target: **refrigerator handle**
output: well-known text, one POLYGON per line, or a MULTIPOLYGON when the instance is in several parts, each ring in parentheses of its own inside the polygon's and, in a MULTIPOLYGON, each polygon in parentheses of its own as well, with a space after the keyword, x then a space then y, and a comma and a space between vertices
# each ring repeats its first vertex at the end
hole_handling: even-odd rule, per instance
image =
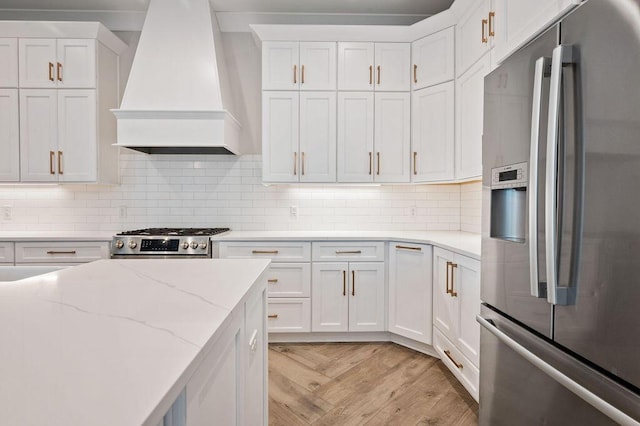
POLYGON ((497 339, 533 365, 541 370, 557 382, 592 406, 596 409, 616 422, 623 425, 637 425, 638 422, 620 410, 591 392, 536 355, 531 352, 515 340, 495 326, 491 320, 478 315, 476 319, 481 326, 494 335, 497 339))
POLYGON ((533 96, 531 134, 529 166, 528 202, 529 206, 529 255, 531 295, 535 297, 540 297, 539 284, 538 239, 538 194, 539 172, 538 174, 539 159, 540 116, 541 112, 543 79, 550 76, 550 58, 546 57, 541 57, 536 60, 535 67, 533 96))
POLYGON ((558 193, 558 140, 561 90, 562 86, 562 70, 564 65, 573 63, 573 47, 569 45, 560 45, 553 49, 552 59, 548 116, 545 194, 545 229, 546 251, 547 299, 549 303, 564 305, 568 303, 566 297, 558 298, 558 219, 557 215, 558 193))

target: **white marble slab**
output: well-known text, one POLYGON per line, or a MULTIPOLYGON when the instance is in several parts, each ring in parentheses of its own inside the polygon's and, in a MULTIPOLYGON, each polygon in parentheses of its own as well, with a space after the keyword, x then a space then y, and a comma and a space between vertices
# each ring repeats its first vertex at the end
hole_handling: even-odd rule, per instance
POLYGON ((160 260, 103 260, 20 281, 0 284, 0 423, 10 425, 138 425, 143 423, 170 390, 184 385, 200 360, 203 347, 210 346, 229 319, 232 310, 252 288, 269 265, 268 260, 160 260))
POLYGON ((102 231, 91 232, 65 231, 0 231, 0 241, 10 241, 14 242, 29 241, 111 241, 114 234, 113 232, 110 233, 102 231))
POLYGON ((481 235, 472 233, 456 231, 232 231, 210 238, 214 241, 275 241, 280 240, 285 241, 341 241, 356 240, 395 241, 428 244, 438 246, 480 260, 481 252, 481 235))

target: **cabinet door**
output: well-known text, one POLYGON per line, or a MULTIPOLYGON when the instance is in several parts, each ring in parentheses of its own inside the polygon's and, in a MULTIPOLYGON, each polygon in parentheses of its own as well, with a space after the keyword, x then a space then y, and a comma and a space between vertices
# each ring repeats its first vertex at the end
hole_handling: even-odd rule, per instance
POLYGON ((390 242, 389 249, 389 298, 388 302, 389 324, 389 331, 427 344, 432 344, 432 270, 433 254, 431 246, 414 244, 390 242))
POLYGON ((300 182, 336 182, 336 92, 300 92, 300 182))
POLYGON ((435 247, 433 252, 433 322, 436 327, 453 342, 457 341, 458 317, 458 299, 450 294, 451 282, 450 274, 451 270, 451 264, 454 260, 453 253, 439 248, 435 247))
POLYGON ((371 91, 374 89, 374 43, 350 42, 338 42, 338 90, 371 91))
POLYGON ((484 77, 490 70, 490 59, 488 55, 474 65, 464 74, 456 80, 456 178, 467 178, 480 176, 482 171, 482 152, 484 81, 484 77))
POLYGON ((457 339, 455 343, 462 353, 477 366, 479 362, 480 327, 476 320, 476 316, 480 313, 480 261, 456 254, 454 256, 453 281, 453 294, 457 293, 459 308, 457 339))
POLYGON ((558 17, 562 15, 575 6, 580 1, 566 0, 521 0, 516 2, 505 0, 493 0, 495 15, 494 19, 495 25, 494 30, 495 34, 492 38, 494 49, 494 59, 499 63, 511 53, 523 45, 529 40, 542 31, 558 17))
POLYGON ((300 47, 300 90, 336 90, 336 64, 337 58, 335 42, 301 42, 300 47))
POLYGON ((57 52, 56 73, 57 87, 62 88, 96 88, 96 49, 95 40, 91 39, 57 39, 57 52))
POLYGON ((54 182, 58 180, 56 163, 57 145, 57 89, 20 89, 20 172, 22 181, 49 182, 54 182))
POLYGON ((375 157, 375 181, 395 183, 400 182, 409 182, 410 178, 410 93, 375 93, 375 130, 374 135, 375 157))
POLYGON ((245 304, 244 352, 248 355, 245 358, 245 384, 244 388, 245 396, 243 404, 244 408, 244 425, 266 425, 267 413, 265 403, 267 399, 267 355, 266 308, 266 290, 249 297, 245 304))
POLYGON ((456 26, 456 75, 459 76, 465 72, 468 68, 489 51, 490 46, 489 41, 489 32, 488 23, 490 8, 490 0, 482 0, 473 2, 462 18, 458 22, 456 26))
POLYGON ((0 38, 0 88, 6 87, 7 88, 18 88, 18 44, 16 38, 0 38))
POLYGON ((310 296, 311 280, 311 270, 310 263, 307 262, 303 263, 271 263, 267 278, 269 298, 289 298, 293 297, 297 298, 310 296))
POLYGON ((298 118, 299 110, 299 92, 273 92, 263 91, 263 109, 262 134, 263 144, 262 148, 263 156, 263 182, 298 182, 299 161, 298 155, 299 147, 299 122, 298 118))
POLYGON ((455 114, 454 99, 454 81, 445 83, 416 91, 412 93, 413 106, 412 111, 412 182, 419 182, 445 180, 450 180, 454 178, 454 118, 455 114))
POLYGON ((27 38, 25 39, 19 39, 19 86, 22 88, 51 88, 56 87, 55 69, 56 59, 56 40, 52 39, 35 39, 27 38))
POLYGON ((19 181, 19 136, 18 89, 0 89, 0 152, 3 152, 0 156, 0 181, 19 181))
POLYGON ((313 332, 324 331, 349 331, 349 292, 350 282, 348 277, 349 271, 349 264, 345 262, 339 263, 313 263, 312 268, 312 325, 311 327, 313 332))
POLYGON ((349 275, 348 279, 349 283, 348 288, 349 292, 349 331, 384 331, 385 327, 385 307, 386 307, 385 296, 384 262, 361 262, 357 263, 349 263, 349 275))
POLYGON ((300 81, 298 65, 299 61, 299 42, 263 42, 262 55, 262 86, 263 90, 298 90, 300 81))
POLYGON ((411 75, 410 66, 410 59, 411 47, 409 43, 375 43, 375 91, 409 91, 411 87, 410 79, 411 75))
POLYGON ((455 77, 454 72, 454 26, 430 35, 412 43, 413 72, 412 79, 412 87, 414 90, 445 82, 451 80, 455 77))
POLYGON ((374 94, 365 92, 338 92, 338 130, 337 139, 338 152, 337 156, 338 172, 338 182, 373 182, 374 128, 374 94))
POLYGON ((60 182, 92 182, 97 180, 97 136, 96 113, 96 99, 95 90, 67 90, 59 89, 57 102, 58 116, 58 134, 57 167, 60 182))

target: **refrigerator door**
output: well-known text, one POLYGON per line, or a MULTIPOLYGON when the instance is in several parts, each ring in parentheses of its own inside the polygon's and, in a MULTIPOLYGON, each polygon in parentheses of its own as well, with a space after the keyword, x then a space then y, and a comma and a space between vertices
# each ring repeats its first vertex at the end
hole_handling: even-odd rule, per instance
POLYGON ((582 426, 589 425, 637 425, 640 418, 640 397, 576 360, 546 341, 516 324, 484 305, 478 320, 481 326, 480 391, 479 424, 483 426, 516 425, 582 426))
MULTIPOLYGON (((550 29, 529 45, 512 56, 485 78, 483 153, 482 254, 482 300, 546 336, 551 336, 552 307, 544 298, 545 269, 544 212, 544 170, 546 162, 546 128, 549 82, 548 70, 544 65, 536 76, 536 63, 542 58, 541 62, 549 63, 552 52, 558 41, 558 26, 550 29), (536 222, 537 233, 526 226, 524 243, 491 238, 492 185, 491 168, 523 162, 529 162, 529 170, 537 173, 536 185, 529 179, 526 198, 527 206, 524 210, 527 216, 523 222, 528 223, 531 209, 538 205, 536 222), (538 142, 537 157, 538 167, 531 163, 532 120, 538 135, 533 137, 538 142), (531 265, 535 268, 536 262, 538 272, 535 287, 540 287, 540 297, 532 296, 531 265), (536 237, 537 247, 533 247, 534 253, 530 255, 531 234, 536 237), (540 105, 540 110, 532 117, 534 105, 540 105), (538 96, 534 95, 534 83, 537 77, 540 84, 535 87, 538 96), (537 188, 536 197, 531 197, 531 188, 537 188)), ((507 217, 514 213, 506 211, 503 216, 507 217)), ((494 203, 501 197, 493 197, 494 203)))
MULTIPOLYGON (((581 114, 565 121, 564 135, 581 142, 584 150, 584 193, 583 208, 571 206, 571 189, 565 191, 566 208, 563 216, 568 218, 567 210, 581 211, 582 231, 573 236, 573 249, 579 251, 580 259, 572 279, 566 263, 567 257, 560 255, 560 285, 575 286, 576 298, 574 304, 555 307, 554 339, 558 343, 627 383, 631 389, 640 392, 640 120, 640 2, 636 0, 592 0, 579 7, 561 22, 562 45, 572 45, 576 66, 564 75, 565 94, 570 101, 565 103, 565 116, 571 116, 579 105, 571 105, 571 87, 575 81, 575 95, 582 100, 581 114)), ((564 233, 561 239, 560 250, 570 250, 571 243, 564 233)), ((570 152, 564 163, 572 164, 570 152)))

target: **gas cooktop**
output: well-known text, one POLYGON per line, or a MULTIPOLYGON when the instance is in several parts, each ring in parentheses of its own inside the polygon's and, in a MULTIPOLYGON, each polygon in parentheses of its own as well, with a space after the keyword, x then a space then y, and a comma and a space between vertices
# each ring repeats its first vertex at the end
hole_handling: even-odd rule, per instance
POLYGON ((143 229, 121 232, 116 235, 127 236, 212 236, 231 230, 228 228, 147 228, 143 229))
POLYGON ((209 237, 231 230, 228 228, 150 228, 121 232, 113 237, 111 248, 111 258, 140 258, 145 257, 166 258, 176 256, 182 258, 212 258, 212 251, 209 237))

